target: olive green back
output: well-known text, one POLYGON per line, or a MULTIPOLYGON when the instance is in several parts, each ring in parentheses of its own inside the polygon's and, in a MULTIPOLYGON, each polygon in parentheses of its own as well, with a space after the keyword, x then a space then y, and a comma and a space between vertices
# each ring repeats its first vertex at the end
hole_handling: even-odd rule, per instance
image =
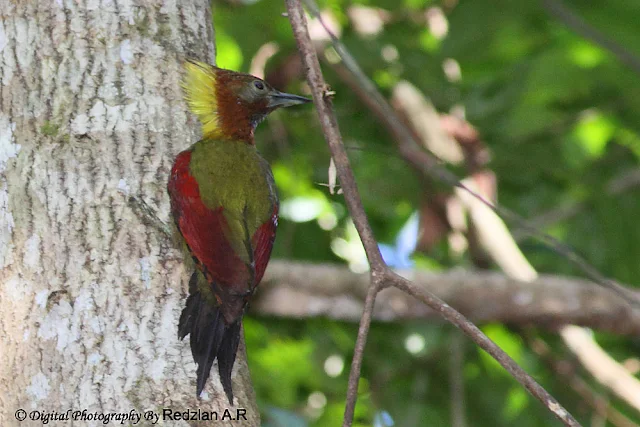
POLYGON ((212 210, 222 207, 224 216, 228 223, 227 237, 238 255, 246 262, 250 262, 251 254, 247 253, 246 243, 261 225, 270 220, 277 198, 272 174, 269 165, 259 154, 255 146, 243 142, 214 140, 201 140, 192 147, 190 171, 198 183, 202 202, 212 210))

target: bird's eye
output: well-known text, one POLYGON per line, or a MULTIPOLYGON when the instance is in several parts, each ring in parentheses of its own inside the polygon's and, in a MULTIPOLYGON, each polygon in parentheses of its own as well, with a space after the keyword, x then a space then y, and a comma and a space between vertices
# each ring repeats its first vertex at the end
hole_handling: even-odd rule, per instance
POLYGON ((264 85, 261 81, 255 81, 254 84, 255 88, 259 90, 264 90, 265 86, 264 85))

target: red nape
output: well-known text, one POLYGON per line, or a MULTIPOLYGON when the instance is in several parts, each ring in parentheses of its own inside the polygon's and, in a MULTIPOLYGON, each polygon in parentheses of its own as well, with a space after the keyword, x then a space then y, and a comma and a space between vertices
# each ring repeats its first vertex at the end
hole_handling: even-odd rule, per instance
POLYGON ((243 87, 253 83, 254 77, 225 70, 221 70, 217 75, 216 90, 216 95, 218 110, 219 125, 222 133, 231 139, 246 142, 250 144, 254 144, 254 133, 256 124, 254 121, 254 117, 264 116, 269 113, 268 104, 266 98, 253 102, 240 101, 237 94, 242 91, 243 87))

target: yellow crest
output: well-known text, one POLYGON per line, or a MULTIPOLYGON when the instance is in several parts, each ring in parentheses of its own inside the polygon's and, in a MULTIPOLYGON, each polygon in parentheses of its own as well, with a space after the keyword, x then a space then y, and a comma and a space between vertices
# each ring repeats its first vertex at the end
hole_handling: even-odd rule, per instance
POLYGON ((187 60, 184 65, 185 71, 185 75, 182 82, 182 87, 185 93, 185 100, 190 110, 197 116, 201 123, 203 135, 210 136, 216 134, 219 129, 218 118, 218 111, 216 96, 216 73, 214 67, 208 64, 202 62, 191 60, 187 60))

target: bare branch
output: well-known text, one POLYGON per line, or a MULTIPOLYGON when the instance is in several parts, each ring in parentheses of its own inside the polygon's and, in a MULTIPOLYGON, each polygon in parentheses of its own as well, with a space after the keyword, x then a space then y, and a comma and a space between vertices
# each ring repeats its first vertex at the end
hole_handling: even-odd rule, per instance
MULTIPOLYGON (((475 228, 481 236, 480 243, 487 252, 506 274, 515 279, 530 282, 536 279, 538 275, 536 271, 520 251, 508 230, 496 213, 490 210, 483 204, 465 194, 458 193, 469 212, 475 228), (503 248, 510 248, 506 252, 503 248)), ((575 326, 567 325, 560 330, 560 335, 565 343, 577 356, 585 368, 591 372, 601 383, 609 388, 628 404, 640 411, 640 382, 630 374, 603 350, 599 346, 588 332, 575 326)), ((624 293, 637 299, 637 295, 626 288, 624 293)))
POLYGON ((559 376, 586 402, 591 406, 597 414, 604 418, 608 419, 611 424, 617 427, 637 427, 636 423, 632 421, 623 414, 608 404, 608 399, 591 388, 588 383, 575 372, 575 367, 569 362, 562 360, 558 360, 552 353, 548 346, 543 340, 529 336, 529 334, 525 333, 523 335, 529 346, 554 373, 559 376))
POLYGON ((589 25, 586 21, 566 7, 562 2, 553 0, 542 0, 542 4, 547 11, 571 29, 583 37, 593 42, 614 54, 618 59, 621 62, 640 75, 640 59, 624 47, 606 36, 596 29, 589 25))
POLYGON ((621 365, 605 352, 594 340, 590 333, 582 328, 574 326, 566 326, 559 332, 565 343, 579 359, 581 363, 600 383, 608 388, 624 401, 636 409, 640 411, 640 381, 632 375, 621 365))
MULTIPOLYGON (((495 210, 490 209, 486 203, 475 198, 461 188, 456 188, 457 195, 469 213, 475 234, 474 242, 480 245, 506 274, 512 278, 528 282, 535 280, 538 274, 519 249, 508 229, 495 210)), ((600 348, 591 335, 585 330, 566 325, 560 331, 560 336, 583 364, 599 381, 627 403, 639 410, 640 382, 600 348), (574 345, 576 339, 581 345, 574 345)), ((636 169, 624 173, 610 182, 604 187, 610 192, 621 192, 640 181, 640 175, 636 169)), ((448 136, 442 132, 433 132, 428 135, 420 132, 420 139, 429 147, 450 144, 448 136), (429 141, 439 137, 441 141, 429 141)), ((468 188, 490 200, 495 193, 487 193, 471 178, 467 178, 462 182, 468 188)), ((413 104, 428 103, 427 99, 405 83, 404 97, 414 97, 413 104)), ((424 112, 419 117, 408 115, 409 125, 415 129, 419 129, 425 116, 424 112)), ((620 293, 627 294, 637 299, 637 292, 635 296, 630 289, 620 293)), ((432 120, 432 126, 440 127, 440 124, 432 120)), ((406 109, 411 103, 403 101, 406 109)), ((425 108, 416 108, 412 109, 425 110, 425 108)))
POLYGON ((350 375, 349 386, 343 426, 351 426, 357 395, 357 382, 372 310, 377 292, 386 284, 392 285, 414 296, 442 315, 446 319, 462 330, 477 344, 491 355, 534 396, 540 400, 552 413, 566 425, 579 426, 577 422, 563 407, 526 373, 505 353, 483 334, 479 329, 460 314, 438 298, 390 271, 383 261, 362 206, 346 152, 342 142, 330 100, 326 95, 326 84, 322 76, 317 56, 308 34, 306 19, 299 0, 286 0, 288 14, 306 72, 307 80, 311 88, 323 131, 335 163, 348 208, 361 239, 371 266, 371 289, 369 293, 358 336, 358 340, 350 375))
MULTIPOLYGON (((556 330, 564 325, 572 324, 623 335, 640 336, 640 311, 635 310, 617 295, 610 291, 585 280, 561 276, 541 275, 530 282, 519 281, 495 272, 456 270, 442 273, 419 271, 401 272, 403 276, 412 278, 414 284, 433 293, 476 323, 499 322, 513 325, 542 327, 556 330)), ((368 275, 352 273, 346 266, 327 264, 316 264, 274 260, 270 263, 252 306, 252 312, 262 315, 302 318, 321 316, 348 321, 357 321, 361 316, 370 281, 368 275)), ((380 321, 401 321, 413 319, 438 319, 437 313, 395 288, 386 288, 380 294, 373 309, 373 319, 380 321)))
POLYGON ((460 333, 454 333, 450 345, 450 357, 449 366, 450 390, 451 406, 450 410, 451 416, 451 423, 452 427, 467 427, 465 412, 465 400, 464 377, 463 373, 464 369, 464 348, 466 343, 460 333))
POLYGON ((360 236, 372 270, 384 268, 384 264, 374 236, 365 214, 346 150, 343 144, 342 139, 332 106, 331 98, 327 94, 328 88, 321 74, 320 67, 316 53, 311 44, 306 26, 306 21, 300 7, 297 11, 294 2, 287 0, 287 5, 289 17, 294 27, 294 32, 306 71, 307 79, 310 85, 323 132, 328 143, 340 179, 341 187, 345 194, 345 201, 350 212, 356 228, 360 236), (294 24, 294 19, 298 21, 297 28, 294 24))
POLYGON ((359 381, 364 351, 372 317, 373 308, 376 296, 379 290, 378 286, 371 285, 367 294, 364 308, 360 322, 357 338, 354 350, 354 356, 349 374, 347 395, 348 397, 345 408, 345 415, 343 423, 343 427, 347 427, 352 426, 359 381))
POLYGON ((307 80, 310 85, 323 132, 328 143, 348 208, 365 250, 371 269, 371 287, 367 297, 365 308, 361 320, 349 377, 347 398, 343 426, 351 426, 357 397, 357 391, 360 374, 360 370, 376 295, 382 287, 382 281, 386 268, 374 236, 364 211, 355 180, 332 107, 331 99, 327 92, 327 86, 322 76, 318 59, 309 37, 306 20, 299 1, 293 0, 286 0, 289 17, 306 72, 307 80))
POLYGON ((640 298, 615 282, 603 275, 567 245, 552 236, 541 231, 531 225, 524 219, 506 208, 491 202, 459 180, 456 175, 443 166, 442 161, 433 154, 420 148, 420 143, 368 77, 363 72, 353 57, 346 48, 324 23, 317 6, 313 0, 304 0, 314 18, 318 19, 330 36, 331 42, 342 61, 342 65, 338 64, 334 65, 338 72, 349 83, 352 88, 359 88, 355 92, 380 120, 392 135, 398 146, 398 150, 405 160, 418 172, 455 188, 460 188, 492 210, 502 218, 511 222, 574 265, 594 282, 612 290, 632 303, 640 307, 640 298))
POLYGON ((441 314, 447 320, 462 331, 491 356, 535 397, 539 400, 559 419, 566 425, 573 426, 579 426, 578 422, 543 388, 530 376, 509 356, 474 325, 458 312, 445 303, 426 291, 417 287, 410 282, 392 272, 388 279, 394 286, 410 294, 441 314))
MULTIPOLYGON (((553 209, 536 216, 529 221, 530 225, 537 228, 543 228, 553 224, 567 220, 583 211, 589 205, 589 199, 581 201, 570 201, 553 209)), ((621 173, 609 181, 604 188, 606 194, 610 196, 617 196, 640 186, 640 168, 634 167, 621 173)), ((516 242, 524 239, 527 234, 515 229, 513 233, 516 242)))

